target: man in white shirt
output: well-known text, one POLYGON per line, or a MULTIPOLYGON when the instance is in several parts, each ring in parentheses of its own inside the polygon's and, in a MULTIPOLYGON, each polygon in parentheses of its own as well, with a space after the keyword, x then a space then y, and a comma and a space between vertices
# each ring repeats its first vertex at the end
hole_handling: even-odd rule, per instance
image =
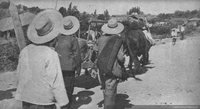
POLYGON ((55 107, 60 108, 65 105, 69 102, 64 83, 63 76, 61 70, 58 54, 54 51, 53 47, 55 46, 57 41, 56 38, 59 34, 59 32, 61 25, 62 15, 54 9, 48 9, 41 12, 37 15, 29 26, 27 32, 27 37, 32 43, 27 46, 20 52, 18 64, 17 71, 19 77, 19 81, 15 97, 15 99, 22 101, 22 109, 55 109, 55 107))

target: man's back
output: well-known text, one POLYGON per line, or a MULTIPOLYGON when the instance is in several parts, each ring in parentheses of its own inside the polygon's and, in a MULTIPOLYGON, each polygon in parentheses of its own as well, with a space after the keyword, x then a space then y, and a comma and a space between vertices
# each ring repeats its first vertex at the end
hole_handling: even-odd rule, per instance
POLYGON ((108 36, 101 36, 98 40, 97 38, 97 43, 98 53, 101 53, 102 50, 108 41, 110 37, 108 36))
MULTIPOLYGON (((55 88, 53 84, 58 82, 63 87, 59 87, 60 91, 59 92, 62 96, 66 96, 65 93, 64 84, 62 85, 63 80, 60 76, 61 72, 60 65, 57 53, 53 50, 50 48, 46 46, 34 45, 30 44, 21 51, 20 55, 19 64, 17 69, 19 76, 19 80, 20 78, 19 84, 16 95, 16 98, 23 101, 29 101, 30 103, 39 104, 45 105, 54 104, 53 101, 54 98, 57 98, 58 93, 54 93, 52 89, 55 88), (59 80, 57 81, 56 77, 56 75, 60 75, 57 77, 59 80)), ((65 102, 66 100, 63 99, 65 102)))
POLYGON ((71 36, 68 36, 62 35, 58 37, 58 43, 55 49, 58 53, 60 56, 59 55, 61 65, 61 69, 64 70, 69 70, 73 71, 75 69, 76 65, 75 60, 74 60, 76 55, 77 55, 79 47, 78 42, 78 41, 75 37, 71 36))

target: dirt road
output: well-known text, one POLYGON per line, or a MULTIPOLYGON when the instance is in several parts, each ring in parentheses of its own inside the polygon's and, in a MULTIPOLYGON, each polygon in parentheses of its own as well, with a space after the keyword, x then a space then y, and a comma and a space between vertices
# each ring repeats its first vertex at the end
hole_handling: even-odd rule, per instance
MULTIPOLYGON (((135 76, 143 81, 137 81, 133 78, 129 78, 128 81, 123 82, 118 85, 118 92, 116 103, 116 109, 138 109, 140 108, 134 105, 196 105, 200 105, 200 37, 190 37, 185 40, 179 41, 174 46, 169 42, 165 44, 157 45, 152 47, 150 51, 150 56, 151 64, 147 68, 148 71, 143 74, 135 76)), ((82 99, 78 99, 73 104, 72 109, 103 109, 103 95, 99 85, 97 87, 89 89, 79 88, 75 88, 74 95, 82 99)), ((12 97, 5 99, 1 99, 0 106, 4 105, 4 109, 20 109, 20 102, 16 102, 12 97), (6 107, 6 103, 11 105, 6 107)), ((13 77, 9 76, 13 82, 7 82, 9 86, 2 84, 0 86, 4 86, 0 89, 3 91, 3 87, 12 89, 14 87, 13 83, 14 82, 13 77)), ((142 106, 140 109, 149 109, 149 107, 142 106)), ((197 109, 199 107, 192 107, 197 109)), ((155 107, 151 108, 154 109, 155 107)))
MULTIPOLYGON (((129 78, 128 81, 119 84, 118 88, 118 92, 116 104, 116 109, 123 109, 133 107, 131 108, 135 109, 133 105, 200 105, 200 37, 191 37, 184 40, 178 40, 174 47, 171 42, 164 44, 153 46, 150 52, 150 57, 151 63, 146 70, 148 70, 145 74, 137 75, 137 77, 143 81, 137 81, 133 78, 129 78)), ((102 91, 99 91, 100 87, 96 87, 87 91, 89 92, 94 92, 94 95, 90 96, 91 98, 91 102, 80 106, 80 109, 97 109, 102 108, 103 98, 102 91)), ((83 90, 76 88, 76 92, 83 90)), ((192 108, 197 108, 196 106, 192 108)), ((145 108, 145 106, 142 107, 145 108)))

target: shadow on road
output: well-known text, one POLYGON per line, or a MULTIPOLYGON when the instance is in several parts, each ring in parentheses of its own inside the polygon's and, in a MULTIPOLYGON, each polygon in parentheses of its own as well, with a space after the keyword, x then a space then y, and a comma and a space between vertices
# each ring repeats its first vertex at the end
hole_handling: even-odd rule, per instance
POLYGON ((88 89, 93 88, 100 85, 100 84, 97 78, 94 78, 89 75, 83 75, 81 76, 75 77, 75 87, 83 88, 88 89))
MULTIPOLYGON (((128 109, 132 107, 134 105, 129 103, 131 101, 127 99, 130 97, 126 94, 118 94, 116 95, 115 108, 113 109, 127 109, 128 107, 128 109)), ((104 101, 103 100, 101 101, 97 104, 99 108, 100 107, 103 107, 104 101)))
MULTIPOLYGON (((138 72, 133 68, 133 73, 134 71, 135 76, 140 75, 147 73, 148 70, 156 67, 152 65, 154 63, 149 63, 149 64, 141 67, 138 72)), ((133 76, 133 75, 129 69, 127 69, 126 72, 127 75, 125 75, 129 78, 132 78, 133 76)), ((134 79, 137 81, 143 81, 139 78, 135 77, 134 79)), ((128 68, 128 67, 127 66, 127 68, 128 68)))
POLYGON ((125 109, 130 108, 134 105, 132 104, 130 104, 130 100, 128 100, 129 96, 126 94, 117 94, 116 98, 115 107, 114 109, 125 109))
POLYGON ((73 102, 71 108, 72 109, 78 109, 80 106, 89 104, 92 100, 93 99, 89 96, 94 95, 94 92, 92 91, 81 91, 79 92, 75 95, 73 95, 73 102))
POLYGON ((16 88, 12 89, 11 89, 4 91, 0 91, 0 100, 6 99, 10 99, 14 97, 13 96, 12 92, 15 92, 16 90, 16 88))

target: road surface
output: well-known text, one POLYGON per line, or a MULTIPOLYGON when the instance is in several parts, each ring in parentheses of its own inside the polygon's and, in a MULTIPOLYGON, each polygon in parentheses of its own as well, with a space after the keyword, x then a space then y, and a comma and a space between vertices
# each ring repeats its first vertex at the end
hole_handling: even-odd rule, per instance
MULTIPOLYGON (((170 41, 165 44, 156 45, 152 47, 150 51, 150 58, 151 62, 148 66, 145 73, 135 76, 142 81, 138 81, 130 77, 127 81, 118 84, 118 89, 115 109, 148 109, 151 107, 152 109, 159 108, 159 106, 166 106, 170 105, 173 108, 182 108, 180 107, 176 107, 173 105, 200 105, 200 37, 189 37, 185 40, 178 40, 174 47, 170 41), (141 104, 143 106, 137 106, 141 104), (151 105, 150 107, 146 105, 151 105)), ((100 86, 96 86, 96 87, 89 89, 80 88, 76 87, 74 93, 76 100, 72 105, 72 109, 103 109, 103 94, 101 90, 100 91, 100 86)), ((21 103, 16 101, 11 97, 14 95, 16 86, 15 82, 16 74, 12 72, 0 74, 0 99, 0 109, 20 109, 21 103), (6 94, 8 97, 1 97, 1 96, 6 94)), ((200 108, 196 106, 188 107, 188 108, 200 108)))

